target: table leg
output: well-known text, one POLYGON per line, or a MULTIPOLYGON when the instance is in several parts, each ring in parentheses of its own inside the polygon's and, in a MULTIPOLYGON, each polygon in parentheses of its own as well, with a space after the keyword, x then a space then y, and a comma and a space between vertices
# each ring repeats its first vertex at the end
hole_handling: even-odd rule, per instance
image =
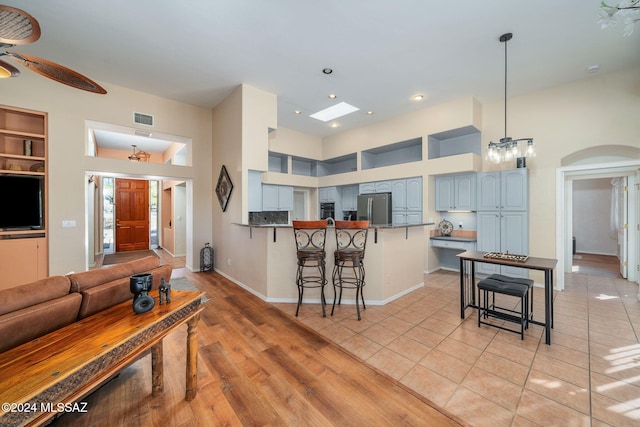
POLYGON ((152 396, 155 397, 163 391, 163 341, 161 340, 151 347, 152 365, 152 396))
POLYGON ((551 345, 551 323, 553 306, 552 299, 552 279, 550 270, 545 270, 545 332, 546 344, 551 345))
POLYGON ((465 265, 464 261, 461 257, 460 262, 460 315, 463 320, 465 316, 465 279, 464 281, 465 275, 464 267, 465 265))
POLYGON ((198 347, 197 336, 197 324, 199 320, 200 314, 196 313, 191 319, 187 321, 187 349, 186 372, 186 388, 185 399, 189 401, 196 397, 197 390, 197 351, 198 347))

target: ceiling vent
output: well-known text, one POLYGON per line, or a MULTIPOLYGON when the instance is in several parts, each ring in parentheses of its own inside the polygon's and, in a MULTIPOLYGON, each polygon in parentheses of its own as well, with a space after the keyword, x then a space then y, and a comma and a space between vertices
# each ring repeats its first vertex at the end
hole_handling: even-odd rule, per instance
POLYGON ((149 126, 153 126, 153 117, 152 115, 136 112, 134 112, 134 123, 149 126))

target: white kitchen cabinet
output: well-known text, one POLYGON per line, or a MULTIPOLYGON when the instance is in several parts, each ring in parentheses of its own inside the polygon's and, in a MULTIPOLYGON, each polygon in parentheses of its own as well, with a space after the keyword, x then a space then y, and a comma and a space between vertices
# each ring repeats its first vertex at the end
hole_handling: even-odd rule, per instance
POLYGON ((375 193, 379 193, 392 192, 392 181, 376 181, 374 182, 363 183, 359 184, 359 193, 362 194, 375 193))
POLYGON ((486 172, 477 174, 478 206, 478 211, 493 211, 497 210, 518 211, 526 211, 528 208, 528 170, 524 168, 510 170, 493 172, 486 172))
POLYGON ((378 193, 392 192, 392 181, 378 181, 374 183, 375 185, 375 192, 378 193))
POLYGON ((476 176, 473 172, 472 174, 460 174, 444 176, 436 176, 435 181, 435 191, 436 211, 476 211, 476 176))
MULTIPOLYGON (((477 224, 477 234, 478 250, 485 252, 492 251, 528 255, 529 251, 528 232, 528 170, 524 168, 493 172, 486 172, 477 174, 478 205, 477 224)), ((528 277, 528 271, 521 268, 478 263, 478 272, 482 274, 498 273, 518 277, 528 277)))
POLYGON ((330 202, 335 203, 338 197, 338 192, 337 187, 334 186, 330 187, 320 187, 318 191, 319 203, 326 203, 330 202))
POLYGON ((414 177, 405 179, 395 180, 391 181, 392 195, 392 212, 394 225, 411 224, 417 224, 422 223, 422 177, 414 177))
POLYGON ((293 187, 289 186, 272 185, 268 184, 263 184, 262 189, 262 211, 289 211, 293 210, 293 187))
POLYGON ((341 187, 342 193, 342 211, 357 211, 357 198, 359 193, 359 189, 358 185, 350 185, 341 187))
POLYGON ((359 194, 364 194, 375 193, 375 182, 368 182, 366 183, 360 183, 359 186, 359 194))

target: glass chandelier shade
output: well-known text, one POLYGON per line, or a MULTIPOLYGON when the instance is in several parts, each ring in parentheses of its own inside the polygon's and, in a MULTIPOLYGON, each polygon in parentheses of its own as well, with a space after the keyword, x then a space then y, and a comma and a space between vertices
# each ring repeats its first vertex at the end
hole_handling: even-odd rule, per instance
POLYGON ((504 103, 504 134, 506 135, 497 142, 490 141, 486 151, 485 159, 495 164, 512 161, 524 157, 528 158, 536 156, 533 140, 533 138, 527 138, 513 139, 507 135, 507 43, 512 37, 513 33, 507 33, 502 35, 499 39, 505 46, 505 56, 504 103))

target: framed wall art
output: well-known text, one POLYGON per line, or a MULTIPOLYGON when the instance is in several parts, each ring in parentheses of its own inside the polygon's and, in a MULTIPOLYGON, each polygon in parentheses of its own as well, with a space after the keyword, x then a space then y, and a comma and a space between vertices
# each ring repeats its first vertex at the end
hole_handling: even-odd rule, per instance
POLYGON ((219 201, 221 207, 223 212, 225 212, 228 203, 233 187, 233 185, 228 174, 225 166, 223 165, 220 172, 215 191, 219 201))

